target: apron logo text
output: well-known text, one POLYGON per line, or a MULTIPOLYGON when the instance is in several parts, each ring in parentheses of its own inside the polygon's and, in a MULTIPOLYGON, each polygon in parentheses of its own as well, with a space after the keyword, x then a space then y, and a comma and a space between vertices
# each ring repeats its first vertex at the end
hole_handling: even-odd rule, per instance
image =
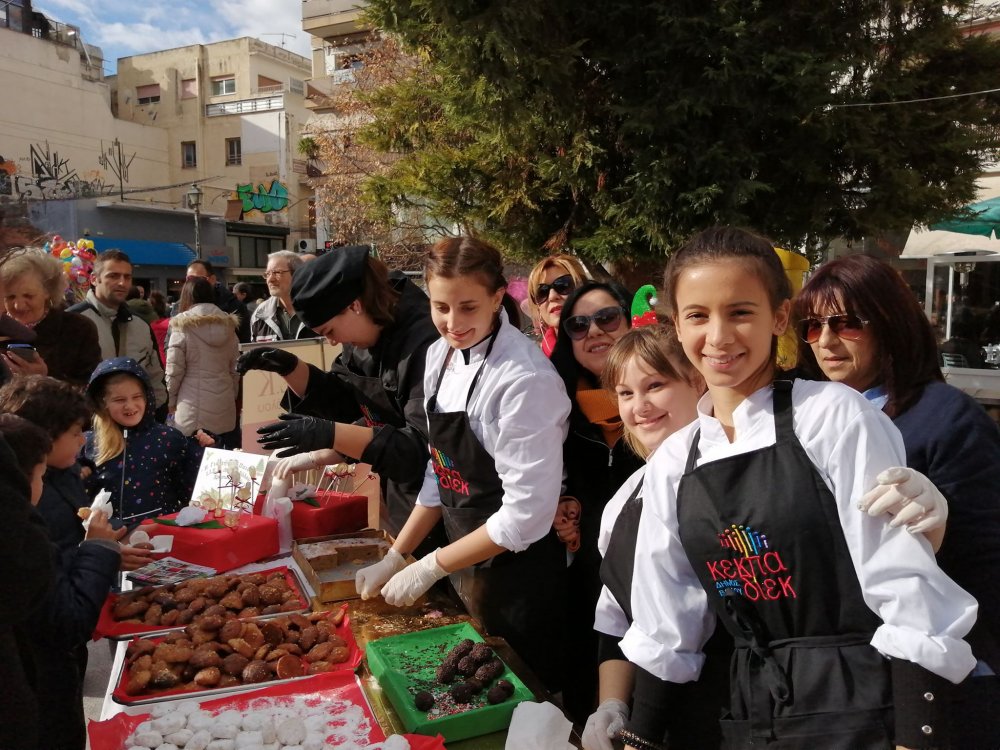
POLYGON ((718 534, 721 546, 743 556, 727 559, 706 561, 707 568, 719 594, 723 596, 735 592, 752 601, 764 600, 769 601, 784 598, 798 598, 789 575, 778 575, 789 571, 777 551, 771 550, 766 535, 744 526, 734 525, 718 534))
POLYGON ((439 450, 432 448, 431 453, 434 465, 434 470, 440 487, 456 493, 468 496, 470 495, 468 481, 464 480, 460 472, 454 468, 454 462, 447 456, 439 450))

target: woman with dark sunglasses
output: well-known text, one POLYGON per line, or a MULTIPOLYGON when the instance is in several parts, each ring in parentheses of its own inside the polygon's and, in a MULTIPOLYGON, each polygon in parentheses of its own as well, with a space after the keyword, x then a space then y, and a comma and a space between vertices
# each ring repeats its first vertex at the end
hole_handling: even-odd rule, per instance
POLYGON ((979 663, 974 673, 959 687, 965 720, 955 727, 955 747, 1000 747, 1000 725, 995 715, 1000 686, 1000 588, 984 571, 993 570, 1000 559, 1000 436, 996 425, 974 399, 944 382, 939 365, 935 334, 918 301, 895 269, 868 256, 855 254, 824 264, 804 287, 794 305, 800 331, 800 365, 804 373, 817 379, 839 381, 861 392, 888 415, 902 434, 908 466, 926 475, 949 501, 948 525, 937 558, 940 568, 979 600, 979 619, 967 638, 979 663))
POLYGON ((541 343, 543 352, 550 357, 556 341, 561 311, 568 295, 587 280, 587 274, 581 262, 575 257, 565 254, 557 254, 539 261, 531 271, 528 278, 528 304, 530 314, 542 336, 541 343))
POLYGON ((604 507, 620 487, 643 463, 623 439, 623 427, 615 398, 601 387, 600 379, 611 348, 630 328, 629 302, 625 291, 616 284, 585 282, 568 296, 563 307, 558 335, 551 360, 564 383, 572 405, 569 421, 569 432, 564 445, 565 495, 556 516, 556 528, 573 557, 569 570, 569 621, 568 644, 575 657, 565 680, 564 705, 572 718, 582 724, 596 707, 598 664, 598 639, 593 627, 595 610, 601 587, 599 572, 601 558, 596 545, 604 507))

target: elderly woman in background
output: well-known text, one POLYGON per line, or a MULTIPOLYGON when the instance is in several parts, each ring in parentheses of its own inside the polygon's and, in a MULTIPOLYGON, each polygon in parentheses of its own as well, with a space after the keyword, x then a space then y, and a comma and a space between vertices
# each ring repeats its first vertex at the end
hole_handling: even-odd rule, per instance
POLYGON ((530 316, 537 325, 542 337, 541 347, 547 356, 551 356, 557 337, 561 312, 566 299, 571 292, 588 280, 588 274, 579 260, 571 255, 557 254, 546 258, 538 262, 529 274, 528 281, 528 303, 530 316))
MULTIPOLYGON (((934 332, 915 296, 894 268, 870 257, 856 254, 821 265, 794 303, 800 337, 800 365, 807 376, 844 383, 862 393, 890 417, 903 436, 908 466, 926 475, 949 501, 948 525, 937 558, 940 568, 979 600, 979 619, 967 638, 979 663, 959 689, 965 717, 979 717, 955 727, 954 747, 1000 747, 1000 722, 995 721, 1000 695, 1000 587, 994 585, 992 572, 1000 562, 1000 431, 980 405, 964 392, 943 382, 934 332)), ((892 523, 903 522, 905 507, 892 523)), ((877 500, 868 511, 879 511, 877 500)))
POLYGON ((46 375, 84 387, 101 358, 97 329, 93 323, 81 315, 64 311, 66 282, 60 262, 40 249, 31 247, 13 251, 10 257, 0 268, 0 286, 3 290, 5 315, 36 332, 35 352, 27 351, 20 353, 7 349, 3 354, 6 364, 14 375, 27 374, 46 375))

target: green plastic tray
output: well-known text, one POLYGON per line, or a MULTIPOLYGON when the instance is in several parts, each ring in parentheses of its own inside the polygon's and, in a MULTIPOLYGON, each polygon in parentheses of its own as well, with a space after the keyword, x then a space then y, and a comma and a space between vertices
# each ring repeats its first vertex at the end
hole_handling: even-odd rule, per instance
POLYGON ((481 643, 483 639, 468 622, 375 640, 367 644, 366 655, 370 671, 378 680, 408 732, 429 735, 442 734, 446 741, 456 741, 508 728, 515 706, 522 701, 533 700, 533 694, 507 666, 500 678, 508 680, 514 685, 514 693, 506 702, 494 705, 487 704, 485 690, 468 706, 455 707, 448 694, 448 686, 437 683, 435 676, 436 669, 450 650, 465 638, 481 643), (428 712, 419 711, 414 704, 414 697, 420 690, 427 690, 435 696, 435 706, 428 712))

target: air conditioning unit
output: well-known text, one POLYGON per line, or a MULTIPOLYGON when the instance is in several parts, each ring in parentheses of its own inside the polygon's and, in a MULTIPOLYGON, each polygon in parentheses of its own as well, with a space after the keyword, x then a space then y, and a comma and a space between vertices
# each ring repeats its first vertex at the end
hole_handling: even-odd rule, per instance
POLYGON ((317 241, 313 238, 307 238, 305 239, 301 239, 296 242, 296 248, 298 252, 305 253, 316 253, 317 241))

